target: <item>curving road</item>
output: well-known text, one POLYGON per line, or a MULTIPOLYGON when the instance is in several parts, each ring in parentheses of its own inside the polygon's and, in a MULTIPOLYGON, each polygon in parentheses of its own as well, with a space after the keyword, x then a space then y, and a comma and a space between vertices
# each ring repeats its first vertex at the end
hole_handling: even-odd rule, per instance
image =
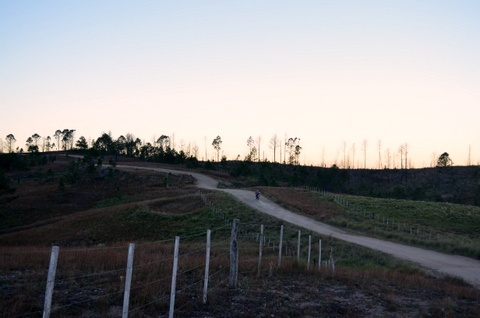
POLYGON ((196 186, 200 188, 223 191, 230 194, 244 204, 261 212, 295 225, 304 228, 322 235, 330 236, 389 254, 401 259, 416 263, 426 268, 445 274, 458 277, 480 289, 480 261, 473 259, 461 256, 443 254, 438 252, 423 249, 363 236, 350 234, 342 230, 314 220, 304 216, 296 214, 281 207, 267 199, 256 200, 253 193, 250 191, 237 189, 217 189, 218 182, 212 178, 202 174, 185 171, 160 168, 149 168, 138 166, 130 166, 118 165, 117 168, 130 168, 150 170, 175 174, 185 174, 190 175, 197 180, 196 186))

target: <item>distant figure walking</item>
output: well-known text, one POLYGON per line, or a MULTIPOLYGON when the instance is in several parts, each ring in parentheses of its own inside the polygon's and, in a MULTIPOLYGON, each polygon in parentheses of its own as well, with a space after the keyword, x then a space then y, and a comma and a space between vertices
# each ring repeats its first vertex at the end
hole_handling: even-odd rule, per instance
POLYGON ((255 192, 255 196, 258 201, 260 196, 260 191, 257 189, 255 192))

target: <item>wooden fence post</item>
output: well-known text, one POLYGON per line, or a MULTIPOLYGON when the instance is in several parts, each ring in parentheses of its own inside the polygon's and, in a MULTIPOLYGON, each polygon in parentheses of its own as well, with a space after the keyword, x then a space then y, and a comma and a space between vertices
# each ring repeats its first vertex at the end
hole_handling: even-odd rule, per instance
POLYGON ((330 247, 330 265, 332 269, 332 272, 335 272, 335 261, 333 257, 333 247, 330 247))
POLYGON ((263 223, 260 228, 260 232, 259 247, 259 256, 257 273, 257 277, 260 277, 261 269, 262 258, 263 246, 264 227, 263 223))
POLYGON ((124 298, 122 316, 123 318, 127 318, 128 317, 129 305, 129 300, 131 284, 132 274, 133 270, 133 266, 134 252, 135 246, 134 242, 129 244, 128 254, 127 265, 125 281, 124 298))
POLYGON ((180 237, 176 235, 175 239, 174 254, 174 259, 172 273, 171 291, 170 298, 169 318, 173 318, 174 314, 175 299, 176 289, 176 281, 178 265, 179 251, 179 243, 180 237))
POLYGON ((307 266, 307 270, 308 270, 310 266, 311 254, 311 239, 312 239, 311 235, 309 235, 308 242, 308 249, 307 266))
POLYGON ((297 248, 297 261, 301 260, 300 259, 300 253, 301 237, 301 232, 302 231, 298 230, 297 248))
POLYGON ((51 311, 51 305, 54 285, 56 270, 58 260, 59 248, 58 246, 52 246, 51 254, 48 273, 47 280, 45 296, 44 305, 43 318, 49 318, 51 311))
POLYGON ((319 250, 318 265, 319 269, 321 267, 322 255, 322 243, 320 238, 319 240, 319 250))
POLYGON ((239 220, 234 218, 232 225, 231 235, 230 248, 230 263, 229 286, 231 288, 237 288, 238 270, 238 259, 239 253, 238 242, 237 238, 239 229, 239 220))
POLYGON ((283 235, 284 229, 284 225, 281 225, 280 232, 279 247, 278 262, 277 266, 279 269, 281 265, 282 253, 283 235))
POLYGON ((205 269, 204 283, 203 294, 203 304, 206 304, 207 300, 208 285, 209 277, 209 265, 210 259, 211 239, 211 231, 210 228, 207 232, 206 252, 205 269))

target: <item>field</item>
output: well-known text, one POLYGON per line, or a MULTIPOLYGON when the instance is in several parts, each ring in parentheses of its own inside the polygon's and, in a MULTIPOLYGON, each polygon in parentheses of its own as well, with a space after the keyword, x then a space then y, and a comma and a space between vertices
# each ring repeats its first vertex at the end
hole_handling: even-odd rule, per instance
POLYGON ((323 222, 347 229, 354 232, 369 236, 376 237, 451 254, 462 255, 480 260, 480 207, 447 203, 376 198, 326 193, 321 191, 314 191, 280 188, 263 187, 261 191, 278 203, 298 213, 304 214, 323 222))
MULTIPOLYGON (((411 317, 480 317, 480 291, 456 279, 441 276, 377 252, 303 231, 301 257, 295 254, 298 229, 285 224, 284 243, 285 252, 281 267, 276 267, 280 223, 241 205, 226 194, 214 191, 198 191, 191 177, 124 169, 106 169, 89 174, 73 158, 31 168, 29 176, 18 181, 14 199, 3 198, 0 210, 2 220, 0 240, 0 301, 3 317, 37 316, 41 313, 51 245, 60 245, 59 265, 53 301, 54 307, 52 317, 117 317, 121 314, 123 282, 128 242, 136 243, 133 288, 130 305, 130 317, 160 316, 168 313, 173 242, 175 236, 181 237, 180 268, 176 307, 177 317, 411 317), (240 274, 237 289, 229 289, 227 279, 229 262, 228 249, 231 220, 240 219, 240 274), (201 302, 201 281, 203 273, 205 231, 212 229, 212 280, 207 305, 201 302), (323 261, 335 259, 335 268, 326 264, 318 268, 315 258, 310 265, 305 260, 308 234, 313 236, 313 242, 322 241, 323 261), (256 239, 261 223, 265 226, 264 262, 258 274, 258 243, 256 239)), ((281 188, 263 187, 262 193, 292 210, 309 215, 323 221, 363 233, 478 257, 478 209, 464 206, 346 196, 339 198, 319 192, 281 188), (394 227, 401 223, 401 231, 394 227)), ((224 185, 236 181, 228 175, 216 173, 224 185)))

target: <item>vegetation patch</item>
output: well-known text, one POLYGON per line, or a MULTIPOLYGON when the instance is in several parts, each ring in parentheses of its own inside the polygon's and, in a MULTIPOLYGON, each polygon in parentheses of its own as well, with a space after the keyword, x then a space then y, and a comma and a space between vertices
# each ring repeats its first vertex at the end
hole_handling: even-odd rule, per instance
POLYGON ((292 188, 280 188, 262 187, 262 192, 271 199, 287 208, 299 213, 307 215, 323 222, 350 230, 363 235, 370 236, 427 248, 447 253, 457 254, 480 259, 480 240, 478 236, 480 229, 480 207, 439 202, 433 202, 353 196, 303 190, 292 188))

